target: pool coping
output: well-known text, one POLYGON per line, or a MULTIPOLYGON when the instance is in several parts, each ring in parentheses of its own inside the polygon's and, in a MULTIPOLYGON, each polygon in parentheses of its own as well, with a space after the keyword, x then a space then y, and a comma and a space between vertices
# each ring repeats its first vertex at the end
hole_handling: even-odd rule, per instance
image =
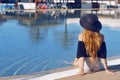
MULTIPOLYGON (((65 71, 71 70, 76 68, 76 66, 67 66, 69 67, 65 67, 51 70, 40 72, 33 73, 24 75, 8 76, 2 77, 0 77, 0 80, 25 80, 32 79, 43 76, 54 73, 65 71)), ((109 56, 107 60, 109 61, 113 60, 120 59, 120 55, 116 56, 110 57, 109 56)))

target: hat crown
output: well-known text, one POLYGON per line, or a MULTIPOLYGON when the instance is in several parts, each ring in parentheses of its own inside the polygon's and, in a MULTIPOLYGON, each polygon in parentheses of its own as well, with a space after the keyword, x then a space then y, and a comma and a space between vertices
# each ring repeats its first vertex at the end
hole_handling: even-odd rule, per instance
POLYGON ((98 17, 96 15, 92 14, 88 14, 87 16, 86 14, 86 18, 89 23, 93 23, 97 21, 98 21, 98 17))

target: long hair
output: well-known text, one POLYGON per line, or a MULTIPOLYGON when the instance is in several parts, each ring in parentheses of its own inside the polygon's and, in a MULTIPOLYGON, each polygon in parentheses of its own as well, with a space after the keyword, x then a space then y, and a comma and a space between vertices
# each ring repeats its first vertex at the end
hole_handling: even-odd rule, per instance
POLYGON ((86 29, 84 29, 82 36, 82 40, 85 44, 85 46, 87 54, 91 56, 91 63, 95 63, 94 62, 97 58, 97 53, 100 48, 101 45, 104 39, 104 36, 98 32, 93 32, 86 29))

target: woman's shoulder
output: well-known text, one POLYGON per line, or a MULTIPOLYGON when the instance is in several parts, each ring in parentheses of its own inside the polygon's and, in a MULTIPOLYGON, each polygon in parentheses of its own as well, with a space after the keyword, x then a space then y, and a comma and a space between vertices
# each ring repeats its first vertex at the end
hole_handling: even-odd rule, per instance
POLYGON ((104 43, 104 35, 102 34, 100 34, 102 38, 102 39, 104 43))
POLYGON ((82 41, 82 36, 83 34, 81 32, 78 36, 78 41, 82 41))
POLYGON ((103 37, 105 36, 103 34, 99 34, 103 37))

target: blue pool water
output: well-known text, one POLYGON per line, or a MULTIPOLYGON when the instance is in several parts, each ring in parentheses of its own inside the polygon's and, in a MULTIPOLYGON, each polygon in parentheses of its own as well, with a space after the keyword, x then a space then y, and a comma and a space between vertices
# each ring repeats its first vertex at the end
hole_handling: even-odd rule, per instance
MULTIPOLYGON (((67 62, 65 61, 72 62, 75 57, 76 53, 77 45, 78 35, 82 30, 79 24, 79 19, 83 14, 87 14, 87 12, 83 11, 62 11, 56 10, 58 11, 46 11, 46 13, 42 13, 42 11, 38 12, 22 12, 24 11, 19 12, 13 11, 15 12, 5 12, 0 14, 0 76, 5 76, 20 75, 27 74, 49 70, 63 67, 73 65, 64 63, 67 62)), ((105 40, 107 45, 107 49, 108 57, 119 55, 120 51, 119 47, 120 47, 119 42, 120 44, 120 34, 119 36, 120 31, 120 27, 118 22, 120 22, 119 17, 116 18, 114 14, 111 14, 113 13, 107 15, 103 13, 97 13, 97 14, 101 21, 103 25, 102 31, 101 31, 105 36, 105 40), (114 23, 116 25, 112 26, 110 26, 114 23), (111 19, 112 23, 108 21, 110 21, 111 19), (117 21, 117 22, 114 21, 118 20, 117 21)))

